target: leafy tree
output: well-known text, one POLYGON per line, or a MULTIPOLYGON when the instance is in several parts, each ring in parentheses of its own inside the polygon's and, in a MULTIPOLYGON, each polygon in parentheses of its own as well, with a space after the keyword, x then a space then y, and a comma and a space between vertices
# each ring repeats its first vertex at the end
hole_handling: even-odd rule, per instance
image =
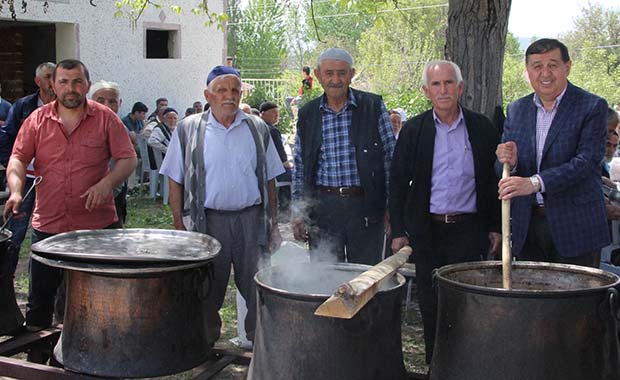
POLYGON ((606 9, 599 4, 590 4, 582 9, 582 13, 574 22, 575 28, 563 38, 569 48, 573 62, 570 78, 574 83, 587 89, 607 99, 610 104, 615 105, 620 104, 620 10, 606 9))
POLYGON ((503 70, 502 84, 503 94, 503 104, 504 108, 510 103, 532 92, 532 89, 526 76, 524 58, 524 53, 520 48, 518 39, 511 33, 507 33, 503 70))
MULTIPOLYGON (((389 12, 380 13, 373 26, 364 32, 358 44, 360 55, 359 63, 355 66, 364 69, 358 73, 360 82, 377 92, 384 94, 386 101, 404 109, 410 113, 419 112, 420 107, 426 107, 428 103, 420 91, 422 71, 428 61, 442 57, 443 42, 445 38, 444 30, 439 25, 445 25, 447 18, 447 7, 423 8, 415 7, 420 2, 408 1, 400 1, 398 9, 393 9, 389 12)), ((427 5, 441 4, 443 0, 437 1, 426 1, 427 5)))
POLYGON ((616 54, 611 54, 604 49, 592 48, 588 48, 588 43, 582 48, 582 52, 587 50, 587 54, 580 54, 573 62, 569 79, 574 83, 606 99, 611 106, 618 106, 620 103, 620 68, 617 64, 620 57, 616 54))
POLYGON ((346 49, 352 54, 355 59, 358 55, 357 48, 357 44, 363 32, 372 25, 373 20, 370 18, 368 13, 361 13, 353 6, 355 2, 339 1, 334 1, 306 0, 306 28, 308 32, 306 36, 308 45, 315 48, 311 57, 312 61, 316 61, 321 51, 327 47, 332 47, 336 46, 346 49))
POLYGON ((466 86, 461 100, 464 106, 484 114, 492 119, 496 106, 502 106, 502 73, 507 29, 511 0, 449 0, 448 28, 446 34, 446 43, 445 56, 460 66, 466 86))
POLYGON ((235 58, 236 66, 241 70, 243 75, 252 78, 277 78, 280 74, 288 52, 285 23, 284 24, 285 7, 282 2, 271 0, 250 0, 247 10, 230 15, 240 18, 232 19, 230 23, 235 29, 230 35, 231 39, 229 43, 235 50, 231 52, 235 58))

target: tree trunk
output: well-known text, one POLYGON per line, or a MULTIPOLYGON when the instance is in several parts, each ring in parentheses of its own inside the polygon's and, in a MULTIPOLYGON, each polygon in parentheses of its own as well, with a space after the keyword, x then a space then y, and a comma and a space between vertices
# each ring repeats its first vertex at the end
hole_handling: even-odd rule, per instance
POLYGON ((458 64, 462 71, 465 87, 461 101, 464 106, 475 111, 480 112, 493 119, 495 108, 502 105, 502 85, 503 63, 508 21, 511 4, 511 0, 449 0, 449 12, 445 51, 446 58, 458 64))

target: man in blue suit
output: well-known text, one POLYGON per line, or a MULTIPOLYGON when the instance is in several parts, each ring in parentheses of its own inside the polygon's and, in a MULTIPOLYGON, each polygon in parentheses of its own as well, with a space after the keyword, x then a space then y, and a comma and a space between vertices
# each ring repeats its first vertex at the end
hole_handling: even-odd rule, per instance
POLYGON ((496 168, 501 173, 501 163, 509 163, 512 176, 499 182, 499 198, 511 200, 512 234, 512 247, 514 255, 521 260, 544 261, 598 267, 601 247, 608 245, 610 240, 607 225, 604 197, 601 188, 601 174, 600 163, 604 155, 606 136, 607 103, 601 98, 571 84, 567 79, 571 66, 568 50, 562 42, 552 39, 541 39, 531 44, 526 51, 526 67, 530 82, 535 92, 510 104, 508 108, 502 141, 496 151, 499 163, 496 168))
MULTIPOLYGON (((35 83, 39 89, 34 93, 17 100, 10 109, 5 124, 0 127, 0 163, 6 167, 8 163, 16 137, 23 123, 33 111, 41 106, 54 100, 56 96, 52 88, 52 74, 56 65, 50 62, 44 62, 37 66, 34 79, 35 83)), ((13 266, 14 271, 18 261, 18 254, 22 243, 25 237, 34 206, 36 189, 29 195, 28 199, 24 199, 21 208, 22 214, 11 219, 8 225, 8 229, 13 233, 12 242, 14 250, 12 254, 13 266)), ((34 180, 33 167, 29 166, 27 170, 27 179, 24 188, 29 190, 34 180)))

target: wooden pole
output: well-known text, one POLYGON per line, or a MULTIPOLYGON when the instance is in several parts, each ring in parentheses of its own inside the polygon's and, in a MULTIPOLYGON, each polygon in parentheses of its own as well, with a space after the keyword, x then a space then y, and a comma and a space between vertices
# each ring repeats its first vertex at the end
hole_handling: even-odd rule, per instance
POLYGON ((400 267, 407 262, 408 257, 413 252, 410 246, 405 246, 399 251, 350 281, 339 286, 333 295, 316 309, 314 315, 329 317, 349 319, 356 315, 357 313, 378 291, 382 282, 390 277, 400 267))
MULTIPOLYGON (((508 290, 512 289, 512 280, 511 276, 512 262, 512 258, 510 242, 511 235, 510 228, 510 200, 503 199, 502 202, 502 268, 503 288, 508 290)), ((508 163, 504 163, 502 178, 508 178, 510 175, 510 168, 508 163)))

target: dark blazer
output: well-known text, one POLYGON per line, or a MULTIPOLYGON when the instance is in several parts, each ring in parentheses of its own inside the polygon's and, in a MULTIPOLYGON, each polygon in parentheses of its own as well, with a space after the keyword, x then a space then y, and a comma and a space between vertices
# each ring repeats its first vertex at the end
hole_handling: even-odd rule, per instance
MULTIPOLYGON (((508 108, 502 141, 513 141, 517 144, 518 159, 515 176, 528 177, 538 173, 544 182, 545 190, 543 194, 546 214, 552 239, 559 254, 564 257, 574 257, 588 254, 610 243, 603 195, 601 185, 601 164, 604 154, 607 132, 606 128, 607 104, 603 99, 569 83, 565 93, 559 105, 546 139, 539 172, 536 163, 536 122, 537 110, 531 94, 510 104, 508 108)), ((512 254, 517 255, 522 251, 527 234, 533 206, 536 202, 535 195, 513 199, 511 203, 512 254)), ((498 162, 496 168, 499 174, 500 166, 498 162)))
MULTIPOLYGON (((408 236, 413 248, 431 249, 430 234, 431 223, 430 210, 431 180, 436 129, 432 109, 409 120, 401 130, 392 161, 389 204, 392 231, 394 237, 408 236)), ((500 206, 497 190, 498 180, 494 170, 495 152, 499 139, 498 131, 487 117, 481 114, 462 108, 473 156, 476 186, 476 208, 481 219, 486 225, 489 232, 500 232, 500 206)))
POLYGON ((23 122, 34 110, 38 108, 38 104, 39 90, 35 93, 19 99, 15 102, 9 111, 5 124, 0 129, 0 164, 7 166, 17 134, 23 122))

